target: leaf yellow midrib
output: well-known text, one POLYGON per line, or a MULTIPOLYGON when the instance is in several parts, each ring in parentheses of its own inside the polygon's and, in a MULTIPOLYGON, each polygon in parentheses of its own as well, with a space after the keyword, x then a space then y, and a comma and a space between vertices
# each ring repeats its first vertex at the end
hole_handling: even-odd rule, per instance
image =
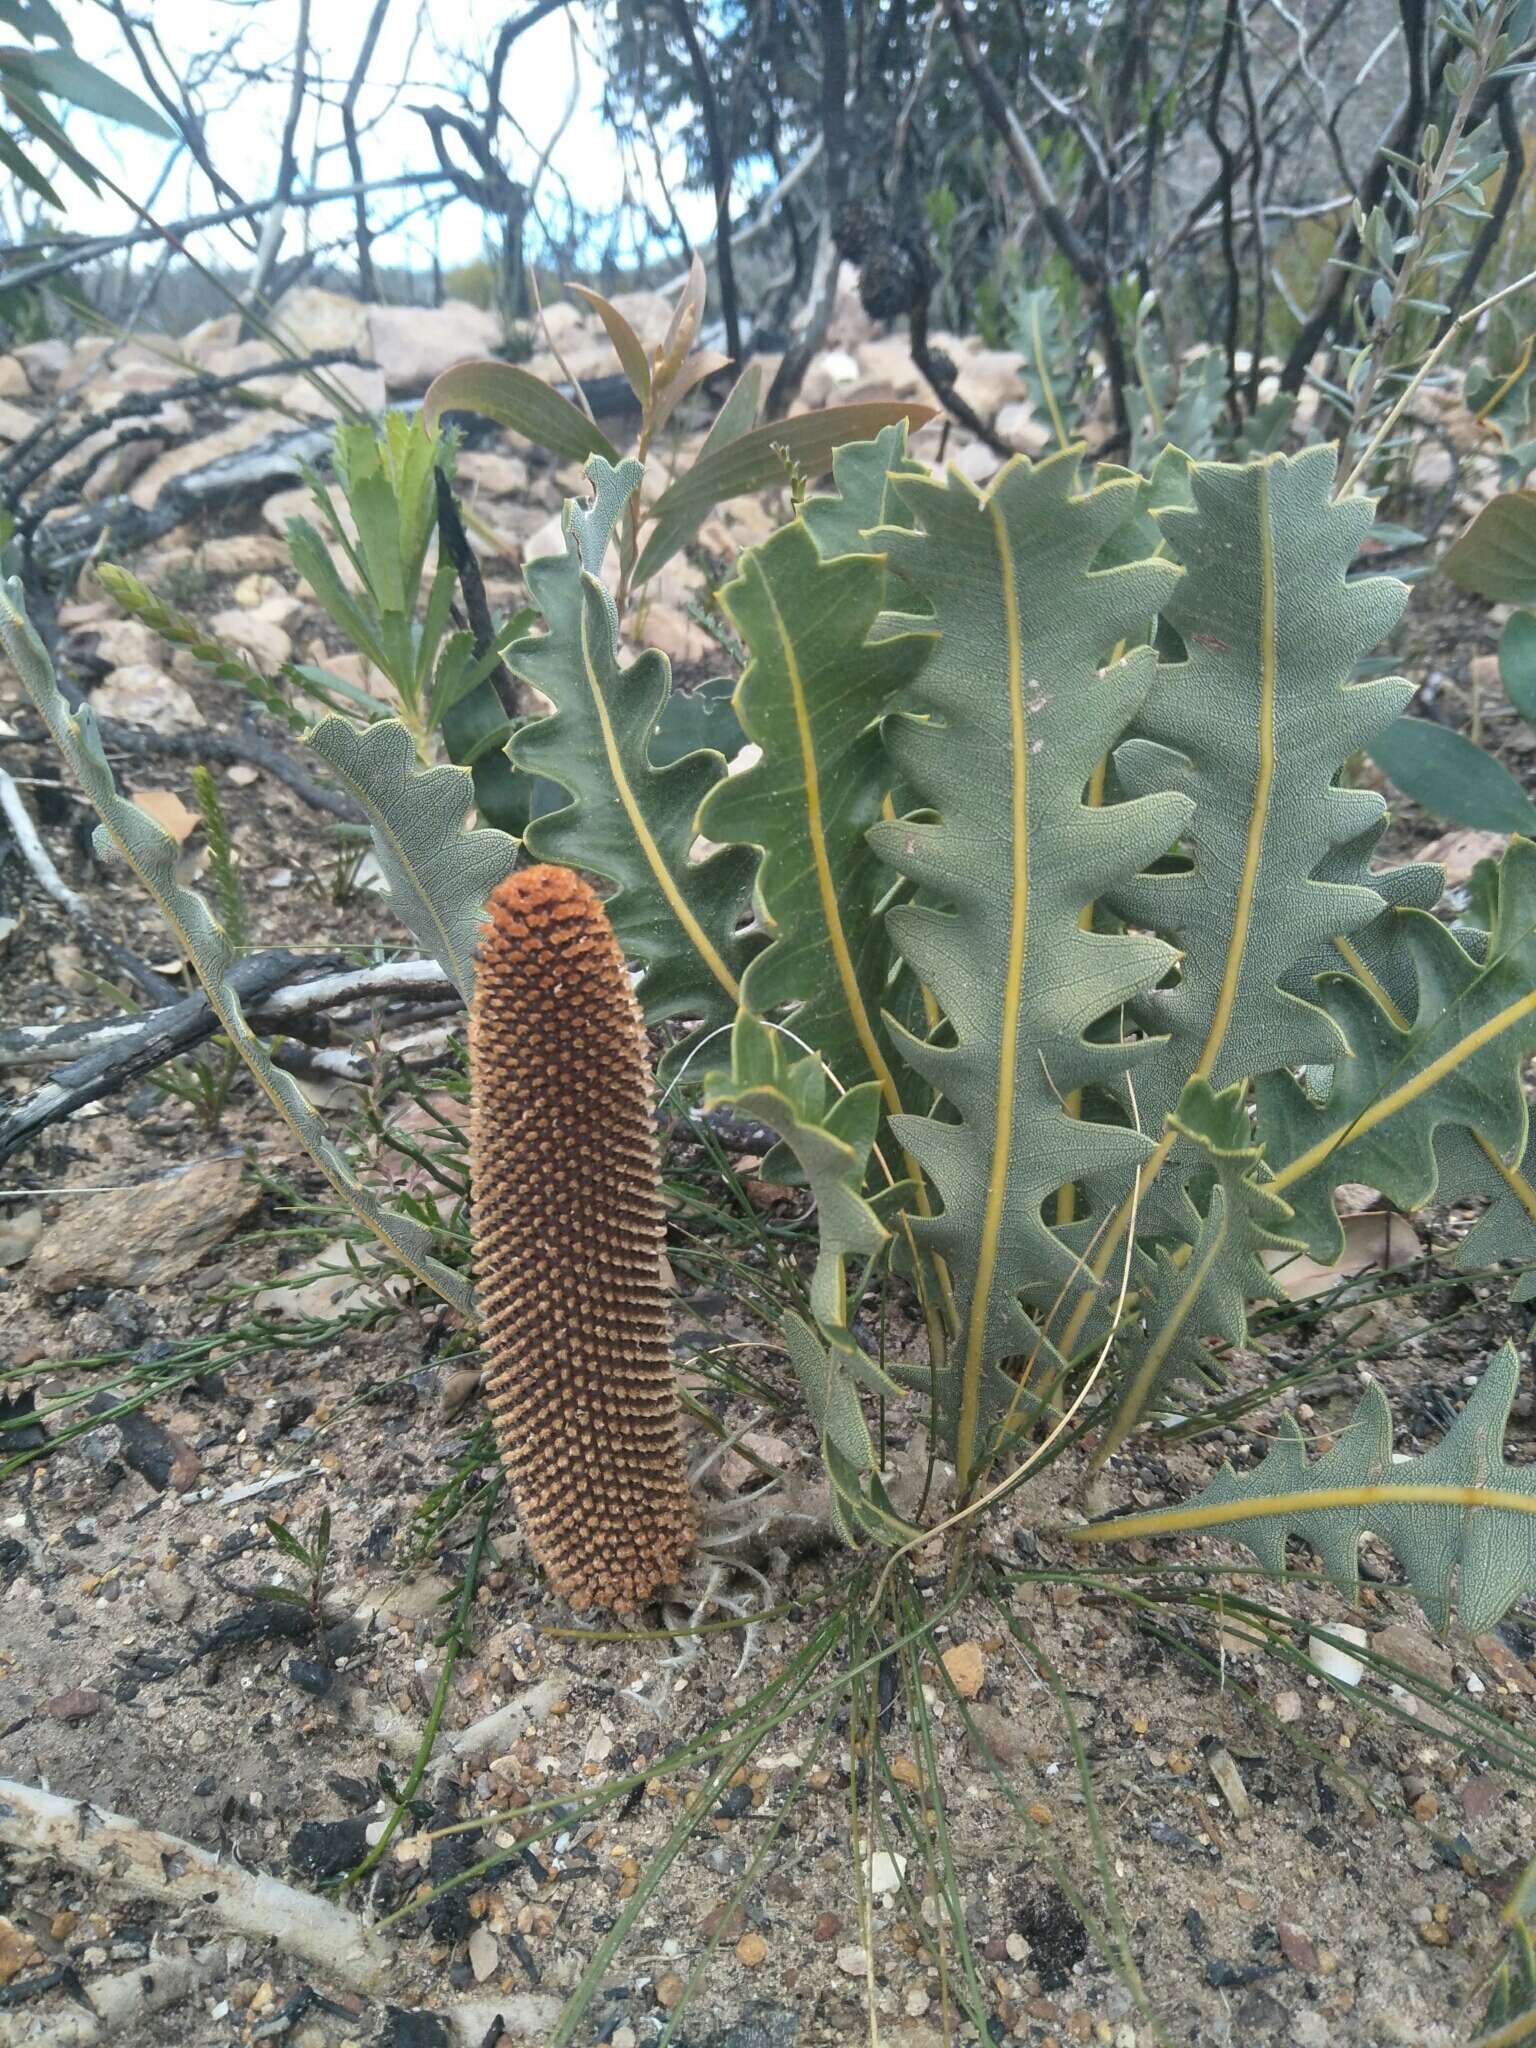
POLYGON ((1219 1056, 1235 1007, 1252 919, 1276 771, 1275 723, 1277 673, 1276 568, 1270 509, 1270 469, 1264 465, 1257 476, 1258 524, 1261 587, 1259 756, 1231 943, 1207 1038, 1191 1080, 1208 1080, 1219 1056))
MULTIPOLYGON (((739 1000, 739 986, 684 899, 646 823, 624 769, 611 720, 591 654, 589 612, 583 588, 580 607, 579 638, 583 668, 602 734, 606 760, 616 790, 641 850, 670 908, 699 954, 734 1003, 739 1000)), ((583 585, 596 580, 584 574, 583 585)))
POLYGON ((1510 1004, 1454 1044, 1422 1070, 1347 1123, 1320 1140, 1276 1172, 1266 1187, 1277 1194, 1306 1176, 1334 1152, 1354 1142, 1433 1089, 1441 1079, 1481 1051, 1488 1044, 1536 1010, 1536 990, 1510 1004))
POLYGON ((1010 1166, 1022 976, 1027 949, 1029 870, 1028 823, 1028 751, 1023 700, 1022 633, 1014 564, 1002 510, 995 492, 987 506, 998 548, 1000 589, 1007 651, 1007 683, 1010 729, 1011 814, 1009 933, 999 1031, 998 1075, 992 1153, 962 1367, 962 1386, 957 1432, 957 1484, 963 1496, 974 1459, 987 1322, 1010 1166))
POLYGON ((1031 302, 1031 343, 1036 365, 1036 371, 1059 445, 1065 450, 1069 439, 1059 410, 1045 357, 1038 299, 1031 302))
POLYGON ((373 832, 385 840, 403 871, 412 877, 418 898, 427 912, 433 929, 439 934, 444 957, 450 962, 453 978, 462 993, 467 994, 473 987, 472 961, 463 957, 450 928, 440 916, 431 891, 416 882, 416 864, 407 855, 398 833, 393 825, 388 807, 371 800, 365 786, 345 768, 332 761, 330 765, 346 786, 368 811, 373 832))
MULTIPOLYGON (((1234 1012, 1249 933, 1276 766, 1274 730, 1277 675, 1277 585, 1271 510, 1271 462, 1259 466, 1257 478, 1257 520, 1261 571, 1259 755, 1232 938, 1205 1042, 1190 1080, 1208 1080, 1219 1057, 1234 1012)), ((1128 1196, 1107 1226, 1090 1268, 1096 1286, 1080 1297, 1063 1331, 1062 1349, 1070 1353, 1080 1335, 1098 1290, 1129 1225, 1131 1202, 1128 1196)), ((1143 1198, 1158 1177, 1173 1148, 1173 1134, 1165 1132, 1143 1167, 1139 1191, 1143 1198)))
POLYGON ((1250 1500, 1218 1502, 1130 1517, 1066 1531, 1072 1541, 1083 1544, 1135 1540, 1221 1526, 1234 1522, 1309 1515, 1328 1510, 1379 1505, 1450 1505, 1536 1515, 1536 1497, 1500 1488, 1434 1482, 1378 1483, 1356 1486, 1340 1486, 1279 1493, 1250 1500))
MULTIPOLYGON (((1334 943, 1337 950, 1397 1029, 1407 1032, 1410 1027, 1401 1010, 1349 940, 1336 936, 1334 943)), ((1536 1223, 1536 1188, 1519 1168, 1504 1161, 1490 1141, 1478 1131, 1471 1133, 1480 1150, 1531 1219, 1536 1223)))
POLYGON ((1171 1348, 1192 1311, 1231 1234, 1234 1204, 1223 1198, 1223 1217, 1204 1256, 1186 1277, 1182 1293, 1136 1373, 1123 1401, 1117 1407, 1116 1415, 1097 1461, 1099 1465, 1120 1446, 1138 1420, 1171 1348))
POLYGON ((823 916, 844 997, 860 1046, 893 1114, 902 1108, 898 1090, 866 1010, 844 924, 828 852, 822 803, 820 769, 803 676, 796 651, 774 592, 759 562, 753 560, 747 572, 755 578, 773 621, 788 685, 801 762, 808 838, 823 916))

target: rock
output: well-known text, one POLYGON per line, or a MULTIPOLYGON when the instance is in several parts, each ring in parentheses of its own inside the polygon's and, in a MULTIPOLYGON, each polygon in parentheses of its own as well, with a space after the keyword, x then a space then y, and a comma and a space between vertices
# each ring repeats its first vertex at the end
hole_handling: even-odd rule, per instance
POLYGON ((1005 1767, 1018 1761, 1024 1750, 1023 1736, 1018 1724, 1005 1717, 997 1708, 984 1701, 976 1701, 970 1708, 970 1726, 967 1730, 968 1745, 984 1762, 989 1755, 993 1762, 1005 1767))
POLYGON ((876 1898, 899 1892, 908 1859, 902 1855, 879 1851, 871 1855, 868 1871, 868 1884, 871 1894, 876 1898))
POLYGON ((54 391, 71 359, 70 344, 60 339, 50 338, 21 346, 13 352, 14 360, 22 365, 34 392, 45 394, 54 391))
POLYGON ((135 662, 113 669, 91 694, 90 702, 99 717, 116 719, 166 735, 202 728, 206 722, 186 686, 151 662, 135 662))
POLYGON ((45 1705, 45 1711, 52 1718, 68 1723, 74 1723, 94 1716, 106 1703, 104 1694, 85 1686, 77 1686, 48 1700, 45 1705))
POLYGON ((1206 1759, 1212 1778, 1226 1801, 1235 1819, 1242 1821, 1250 1817, 1252 1809, 1250 1799, 1235 1761, 1225 1747, 1218 1744, 1211 1747, 1206 1759))
POLYGON ((25 409, 5 399, 0 399, 0 442, 18 443, 27 438, 38 424, 36 417, 25 409))
POLYGON ((59 1219, 46 1229, 31 1257, 30 1276, 50 1294, 81 1286, 138 1287, 173 1279, 192 1270, 208 1251, 228 1238, 262 1200, 260 1188, 243 1180, 243 1162, 236 1156, 202 1160, 151 1181, 70 1200, 59 1219))
POLYGON ((422 393, 438 374, 459 362, 489 356, 502 344, 502 326, 498 315, 461 300, 449 300, 438 308, 372 305, 365 310, 368 339, 365 351, 378 365, 389 393, 422 393))
POLYGON ((8 1984, 19 1972, 41 1960, 40 1952, 32 1937, 7 1917, 0 1915, 0 1985, 8 1984))
POLYGON ((197 557, 203 569, 212 575, 240 577, 252 573, 267 573, 289 567, 288 551, 285 542, 259 534, 244 534, 213 538, 203 542, 197 557))
POLYGON ((43 1214, 40 1208, 29 1206, 0 1219, 0 1269, 17 1266, 25 1262, 41 1236, 43 1228, 43 1214))
POLYGON ((1287 1689, 1277 1694, 1274 1704, 1274 1710, 1277 1720, 1283 1723, 1293 1723, 1300 1719, 1303 1711, 1303 1704, 1300 1694, 1294 1690, 1287 1689))
POLYGON ((1003 465, 1003 458, 982 441, 970 441, 953 455, 950 466, 973 483, 979 486, 988 482, 1003 465))
POLYGON ((1425 862, 1438 863, 1446 870, 1446 888, 1457 888, 1466 884, 1479 860, 1498 858, 1506 845, 1506 834, 1468 829, 1457 829, 1444 834, 1424 847, 1417 857, 1425 862))
POLYGON ((638 624, 638 636, 643 645, 666 654, 674 664, 706 661, 717 651, 716 645, 702 627, 680 608, 664 602, 653 601, 647 604, 638 624))
POLYGON ((247 654, 255 665, 269 672, 279 669, 292 658, 293 646, 289 634, 272 619, 239 606, 213 614, 209 629, 219 638, 247 654))
POLYGON ((331 350, 355 350, 362 356, 370 353, 370 308, 361 302, 318 287, 300 286, 286 291, 273 310, 273 326, 305 354, 331 350))
POLYGON ((441 1386, 439 1394, 439 1412, 443 1420, 450 1420, 463 1409, 479 1389, 482 1377, 480 1370, 475 1368, 461 1368, 447 1375, 441 1386))
MULTIPOLYGON (((1364 1673, 1364 1666, 1359 1660, 1316 1635, 1311 1635, 1308 1642, 1308 1656, 1322 1674, 1341 1685, 1351 1687, 1358 1685, 1364 1673)), ((1328 1633, 1344 1642, 1365 1646, 1369 1637, 1364 1629, 1352 1624, 1331 1624, 1328 1633)))
MULTIPOLYGON (((128 492, 131 503, 145 509, 152 508, 168 484, 226 457, 243 452, 289 430, 266 409, 242 413, 219 431, 168 451, 154 460, 137 478, 128 492)), ((274 490, 282 479, 274 479, 274 490)))
POLYGON ((358 1606, 357 1617, 360 1622, 375 1614, 387 1620, 410 1622, 438 1613, 443 1601, 454 1590, 447 1579, 433 1572, 425 1572, 401 1584, 386 1587, 364 1599, 358 1606))
POLYGON ((686 1988, 683 1979, 674 1972, 668 1972, 659 1979, 656 1985, 656 2003, 666 2010, 673 2010, 680 2003, 686 1988))
POLYGON ((864 1978, 866 1971, 866 1960, 864 1948, 856 1944, 850 1944, 838 1949, 836 1957, 837 1968, 844 1974, 856 1978, 864 1978))
POLYGON ((460 453, 456 465, 456 476, 461 485, 469 485, 485 495, 494 498, 521 496, 530 488, 527 464, 521 458, 489 450, 465 450, 460 453))
POLYGON ((1324 2016, 1314 2008, 1303 2007, 1291 2017, 1289 2038, 1296 2048, 1329 2048, 1331 2036, 1328 2023, 1324 2016))
POLYGON ((178 1624, 185 1620, 194 1606, 196 1597, 194 1590, 181 1578, 173 1572, 162 1570, 153 1570, 146 1575, 144 1582, 145 1597, 150 1606, 163 1617, 178 1624))
POLYGON ((836 1913, 824 1912, 817 1916, 812 1925, 811 1935, 814 1942, 825 1943, 834 1940, 842 1928, 842 1921, 836 1913))
MULTIPOLYGON (((1399 1623, 1376 1632, 1369 1643, 1373 1652, 1447 1689, 1454 1685, 1454 1668, 1451 1653, 1445 1646, 1413 1627, 1399 1623)), ((1347 1630, 1339 1630, 1339 1634, 1352 1634, 1347 1630)))
POLYGON ((1292 1968, 1303 1973, 1314 1973, 1318 1967, 1317 1952, 1311 1940, 1297 1925, 1280 1919, 1276 1924, 1276 1932, 1282 1952, 1292 1968))
POLYGON ((952 1684, 961 1698, 968 1701, 976 1699, 981 1691, 985 1680, 985 1661, 980 1646, 973 1640, 953 1646, 944 1653, 941 1660, 952 1684))
POLYGON ((993 423, 994 431, 1012 447, 1033 457, 1042 454, 1052 444, 1053 434, 1049 424, 1036 417, 1032 407, 1027 400, 1016 400, 1002 406, 993 423))
POLYGON ((117 617, 102 623, 96 633, 97 653, 112 669, 137 665, 156 666, 165 646, 158 634, 136 619, 117 617))
POLYGON ((935 343, 950 353, 958 366, 957 391, 983 420, 990 422, 1004 405, 1017 400, 1022 392, 1021 368, 1023 356, 1017 351, 987 349, 970 341, 937 335, 935 343))
POLYGON ((267 380, 266 389, 274 404, 301 418, 328 420, 340 417, 343 409, 332 391, 342 392, 355 408, 372 415, 382 412, 387 401, 383 371, 362 365, 335 363, 313 373, 299 373, 288 379, 267 380))
POLYGON ((499 1963, 499 1945, 493 1933, 483 1925, 479 1925, 469 1937, 467 1951, 474 1978, 477 1983, 485 1983, 495 1972, 499 1963))
POLYGON ((739 1962, 746 1968, 757 1968, 768 1956, 768 1945, 762 1936, 753 1930, 742 1936, 735 1945, 735 1954, 739 1962))
POLYGON ((15 354, 0 355, 0 399, 7 400, 28 399, 33 395, 32 386, 26 372, 25 366, 15 354))

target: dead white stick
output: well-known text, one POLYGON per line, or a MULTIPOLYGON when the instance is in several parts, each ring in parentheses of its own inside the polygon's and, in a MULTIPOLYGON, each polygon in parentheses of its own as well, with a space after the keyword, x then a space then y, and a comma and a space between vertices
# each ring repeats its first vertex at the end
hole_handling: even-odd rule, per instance
POLYGON ((141 1826, 129 1818, 8 1779, 0 1779, 0 1848, 53 1860, 120 1892, 168 1906, 198 1910, 223 1929, 274 1943, 349 1989, 367 1993, 382 1985, 394 1964, 390 1949, 355 1914, 273 1878, 223 1861, 184 1839, 141 1826))
POLYGON ((93 2048, 148 2015, 179 2003, 226 1973, 225 1945, 215 1942, 189 1956, 153 1955, 144 1963, 106 1978, 91 1978, 87 1990, 95 2013, 84 2012, 73 2005, 63 2012, 8 2022, 20 2031, 2 2036, 14 2048, 93 2048))

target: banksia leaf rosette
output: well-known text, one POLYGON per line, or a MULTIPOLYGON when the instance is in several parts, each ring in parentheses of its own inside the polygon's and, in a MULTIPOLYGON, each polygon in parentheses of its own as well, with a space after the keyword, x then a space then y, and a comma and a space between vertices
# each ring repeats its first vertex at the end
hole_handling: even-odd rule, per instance
POLYGON ((535 1555, 571 1606, 634 1609, 676 1578, 694 1539, 660 1269, 663 1229, 646 1039, 622 954, 597 895, 570 870, 541 864, 506 877, 491 895, 481 941, 470 1032, 473 1075, 472 1164, 476 1276, 485 1355, 484 1384, 498 1442, 535 1555))

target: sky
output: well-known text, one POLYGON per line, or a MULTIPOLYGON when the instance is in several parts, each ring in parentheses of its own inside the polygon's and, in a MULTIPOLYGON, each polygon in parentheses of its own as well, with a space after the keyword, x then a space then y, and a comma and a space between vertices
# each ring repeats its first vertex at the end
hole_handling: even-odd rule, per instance
MULTIPOLYGON (((616 138, 601 118, 600 27, 592 9, 578 4, 538 22, 513 45, 504 80, 502 148, 510 174, 526 182, 559 128, 574 89, 575 109, 553 146, 535 203, 563 221, 567 192, 579 208, 609 212, 627 176, 662 220, 668 216, 648 149, 626 166, 616 138)), ((238 46, 199 86, 214 163, 243 198, 257 198, 275 177, 300 0, 129 0, 134 15, 151 22, 170 60, 189 78, 200 78, 222 47, 238 34, 238 46)), ((358 106, 365 174, 375 176, 436 167, 430 136, 413 103, 464 109, 456 84, 472 76, 466 53, 489 52, 498 26, 521 0, 392 0, 358 106)), ((308 106, 300 133, 300 186, 333 187, 351 182, 337 106, 360 46, 373 0, 311 0, 312 74, 323 79, 329 107, 308 106)), ((76 112, 69 131, 156 219, 169 222, 222 204, 185 150, 122 126, 108 126, 76 112)), ((486 216, 470 202, 456 198, 434 217, 419 214, 387 232, 374 248, 377 263, 427 267, 435 253, 446 269, 483 254, 486 216)), ((115 20, 96 0, 57 0, 81 56, 135 89, 141 81, 115 20)), ((131 223, 128 208, 106 192, 94 198, 67 172, 56 188, 68 198, 70 227, 103 234, 131 223)), ((681 193, 682 151, 677 137, 661 136, 662 163, 690 236, 707 237, 714 208, 704 195, 681 193)), ((306 231, 322 242, 348 232, 351 202, 291 216, 283 253, 301 248, 306 231)), ((249 244, 223 229, 203 237, 198 254, 234 262, 248 261, 249 244)), ((371 200, 371 219, 381 227, 413 206, 411 193, 385 193, 371 200)))

